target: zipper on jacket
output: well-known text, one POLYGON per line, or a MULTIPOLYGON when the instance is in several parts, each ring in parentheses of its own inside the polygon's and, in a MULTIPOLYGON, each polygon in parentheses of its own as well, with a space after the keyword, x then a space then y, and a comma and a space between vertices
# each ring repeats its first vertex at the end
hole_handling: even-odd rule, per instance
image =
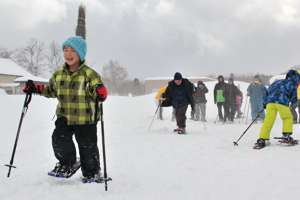
POLYGON ((82 79, 80 85, 78 94, 81 95, 81 93, 83 85, 84 79, 82 79))

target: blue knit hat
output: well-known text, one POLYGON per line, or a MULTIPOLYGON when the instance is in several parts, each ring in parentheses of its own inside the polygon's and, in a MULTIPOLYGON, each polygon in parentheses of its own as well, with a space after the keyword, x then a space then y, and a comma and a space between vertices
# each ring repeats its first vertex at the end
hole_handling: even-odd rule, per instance
POLYGON ((70 46, 76 51, 80 58, 80 59, 82 63, 85 59, 87 47, 86 45, 86 41, 80 36, 75 36, 68 38, 62 45, 62 49, 64 52, 64 48, 67 44, 67 46, 70 46))
POLYGON ((176 72, 174 76, 174 80, 181 80, 182 79, 182 75, 178 72, 176 72))

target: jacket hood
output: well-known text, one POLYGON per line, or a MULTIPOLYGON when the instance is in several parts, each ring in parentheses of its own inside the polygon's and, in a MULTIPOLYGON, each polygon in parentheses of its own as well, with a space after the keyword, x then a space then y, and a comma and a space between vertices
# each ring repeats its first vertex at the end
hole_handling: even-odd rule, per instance
POLYGON ((198 81, 198 87, 200 84, 204 85, 203 81, 198 81))
POLYGON ((219 78, 222 78, 223 79, 222 83, 223 81, 224 83, 224 77, 221 75, 219 75, 218 77, 218 81, 220 84, 219 78))
POLYGON ((300 77, 299 73, 295 70, 289 70, 289 72, 287 74, 285 79, 291 81, 295 84, 298 85, 300 81, 300 77))

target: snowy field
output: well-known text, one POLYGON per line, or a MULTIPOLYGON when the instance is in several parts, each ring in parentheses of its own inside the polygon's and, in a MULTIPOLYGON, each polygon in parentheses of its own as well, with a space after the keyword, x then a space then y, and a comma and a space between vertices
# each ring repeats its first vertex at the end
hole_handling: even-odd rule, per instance
MULTIPOLYGON (((8 168, 3 165, 9 164, 24 100, 25 95, 0 95, 0 102, 0 162, 2 166, 0 172, 0 200, 67 199, 145 200, 196 200, 200 199, 211 200, 250 200, 299 199, 300 171, 300 146, 284 147, 278 145, 276 140, 271 139, 271 146, 259 151, 251 149, 258 138, 262 123, 254 124, 239 142, 239 146, 233 146, 233 141, 236 141, 250 124, 250 114, 246 125, 245 120, 231 124, 214 123, 217 115, 217 108, 213 102, 213 89, 216 82, 206 83, 209 90, 208 95, 206 132, 202 122, 187 120, 187 135, 178 135, 172 131, 176 127, 176 123, 171 121, 172 108, 164 109, 164 121, 154 120, 152 127, 148 130, 156 109, 153 94, 137 97, 125 97, 109 96, 104 105, 104 116, 106 145, 107 167, 108 176, 112 177, 113 181, 108 182, 108 192, 104 188, 104 184, 81 184, 81 170, 71 178, 66 180, 49 177, 46 173, 51 170, 57 162, 53 154, 51 143, 51 135, 54 128, 53 118, 58 100, 37 96, 33 96, 27 113, 24 119, 14 162, 18 169, 12 169, 11 176, 7 178, 8 168)), ((270 137, 281 136, 282 123, 278 115, 270 137)), ((294 125, 294 138, 300 139, 299 125, 294 125)), ((246 94, 247 83, 235 82, 236 85, 240 83, 242 92, 246 94)), ((101 127, 100 122, 98 126, 99 146, 101 153, 101 127)), ((187 113, 189 119, 190 108, 187 113)))

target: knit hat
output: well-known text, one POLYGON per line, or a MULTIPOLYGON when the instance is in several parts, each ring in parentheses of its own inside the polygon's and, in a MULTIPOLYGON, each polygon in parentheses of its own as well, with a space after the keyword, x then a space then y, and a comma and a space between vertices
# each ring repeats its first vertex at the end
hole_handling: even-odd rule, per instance
POLYGON ((254 79, 257 78, 259 79, 259 77, 260 76, 256 75, 255 74, 254 79))
POLYGON ((64 48, 67 44, 67 46, 70 46, 76 51, 80 58, 81 62, 83 62, 85 58, 86 54, 87 47, 86 46, 86 41, 80 36, 75 36, 68 38, 62 45, 62 49, 64 52, 64 48))
POLYGON ((182 79, 182 75, 178 72, 176 72, 174 76, 174 80, 181 80, 182 79))

